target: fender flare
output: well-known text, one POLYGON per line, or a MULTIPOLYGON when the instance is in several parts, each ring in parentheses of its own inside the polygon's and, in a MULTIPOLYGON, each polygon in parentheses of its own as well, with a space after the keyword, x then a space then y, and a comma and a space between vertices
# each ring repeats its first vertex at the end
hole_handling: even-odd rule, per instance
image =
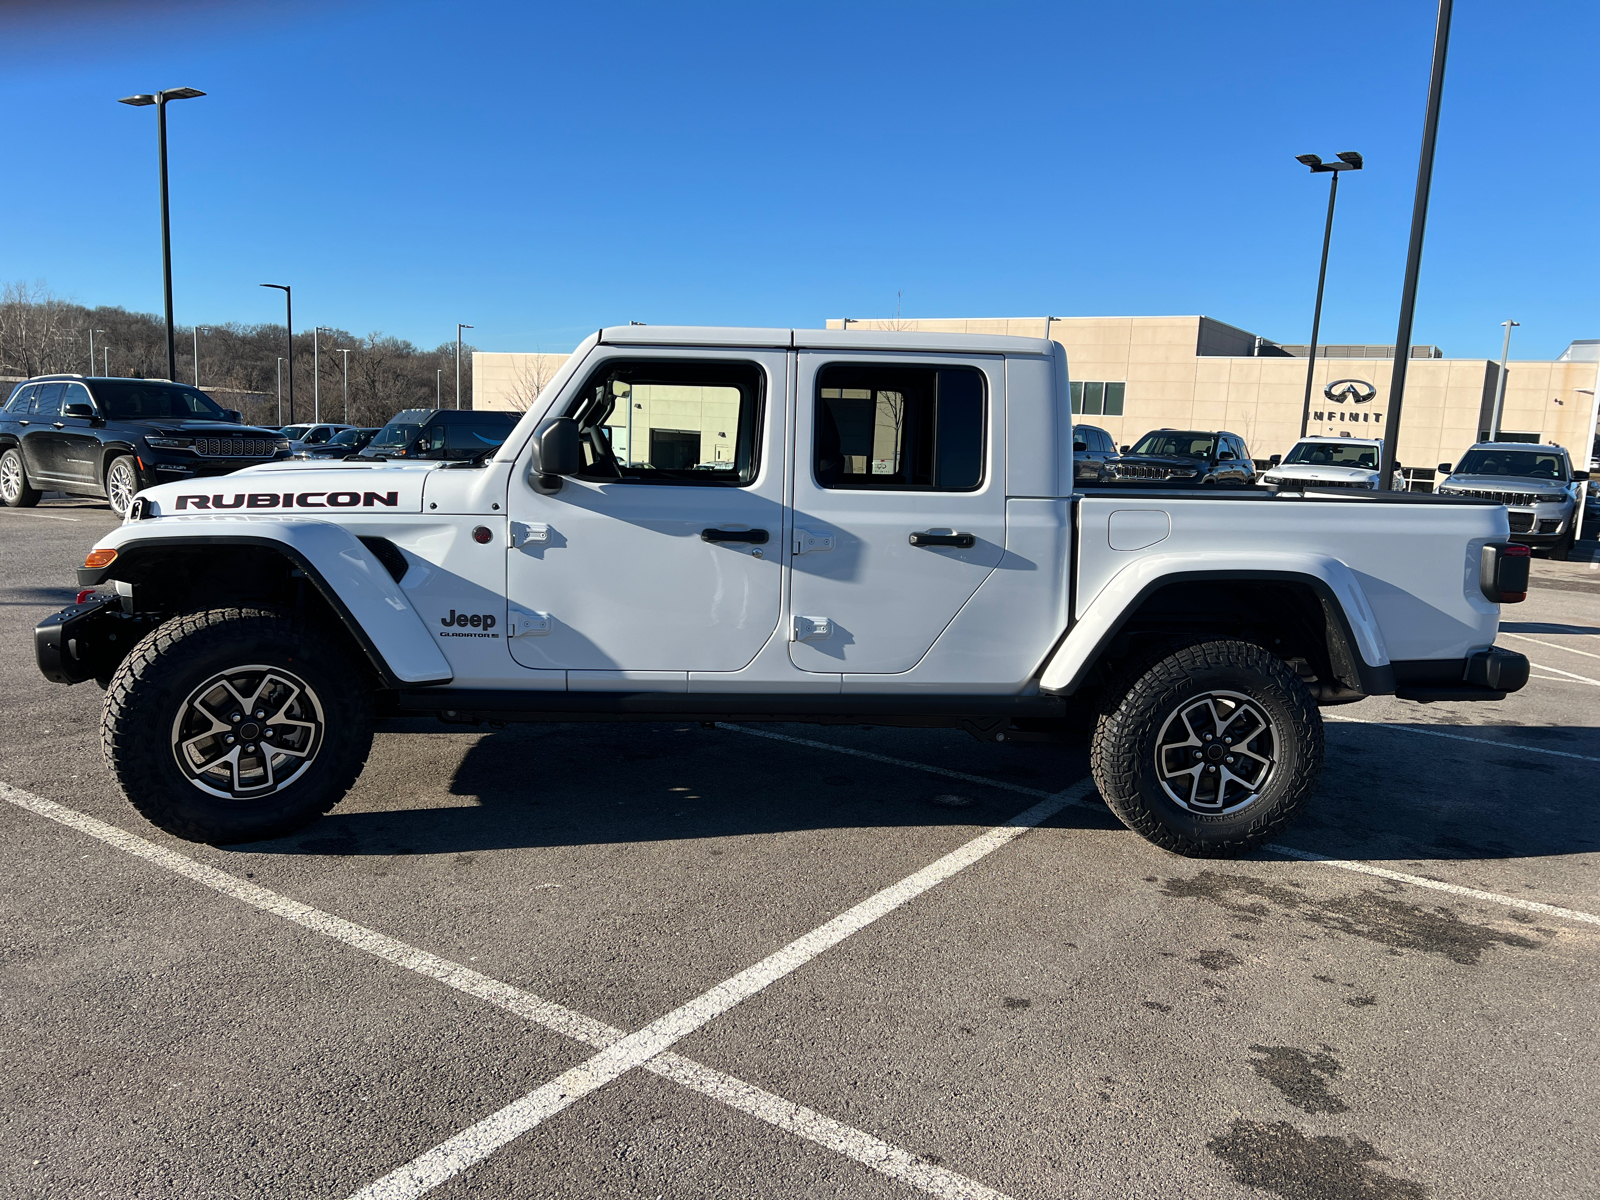
POLYGON ((90 587, 121 578, 151 552, 221 546, 255 547, 279 554, 305 575, 351 635, 388 688, 417 687, 451 683, 453 671, 407 596, 375 555, 346 529, 330 523, 304 520, 251 520, 251 533, 239 532, 237 522, 183 518, 158 532, 127 523, 98 542, 96 548, 117 549, 118 557, 104 568, 79 568, 79 586, 90 587))
POLYGON ((1191 582, 1242 581, 1295 584, 1309 587, 1321 603, 1329 629, 1328 651, 1336 671, 1342 668, 1354 674, 1364 695, 1392 695, 1397 688, 1385 641, 1358 579, 1341 560, 1317 556, 1270 556, 1282 560, 1275 568, 1217 566, 1182 570, 1198 560, 1193 556, 1155 556, 1136 561, 1106 584, 1045 663, 1040 674, 1040 690, 1048 694, 1071 695, 1113 640, 1149 596, 1166 586, 1191 582))

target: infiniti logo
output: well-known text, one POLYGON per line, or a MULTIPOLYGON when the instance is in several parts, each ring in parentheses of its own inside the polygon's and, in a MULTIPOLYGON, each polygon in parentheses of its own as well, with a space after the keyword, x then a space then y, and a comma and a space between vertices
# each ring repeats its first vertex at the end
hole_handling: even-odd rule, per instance
POLYGON ((1367 381, 1356 379, 1344 379, 1331 382, 1324 388, 1324 395, 1330 401, 1342 404, 1349 400, 1357 404, 1370 403, 1376 397, 1376 387, 1367 381))

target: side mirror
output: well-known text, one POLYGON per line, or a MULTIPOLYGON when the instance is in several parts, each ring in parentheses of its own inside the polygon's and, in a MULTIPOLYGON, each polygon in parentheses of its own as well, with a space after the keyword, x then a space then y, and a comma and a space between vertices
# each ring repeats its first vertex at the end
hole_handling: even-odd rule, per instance
POLYGON ((1120 453, 1125 455, 1129 453, 1130 446, 1126 445, 1122 445, 1120 448, 1120 453))
POLYGON ((1452 471, 1452 464, 1447 462, 1438 464, 1438 472, 1448 476, 1452 471))
POLYGON ((1073 444, 1073 453, 1086 453, 1088 449, 1086 442, 1080 441, 1075 441, 1073 444))
POLYGON ((1578 482, 1584 482, 1589 479, 1590 473, 1586 470, 1572 470, 1572 480, 1578 482))
POLYGON ((62 416, 88 419, 94 416, 93 406, 87 403, 78 402, 66 404, 62 411, 62 416))
POLYGON ((529 473, 534 486, 541 492, 552 493, 560 488, 560 476, 576 475, 582 469, 581 436, 577 421, 572 418, 553 418, 545 423, 536 433, 532 442, 532 452, 529 473))
POLYGON ((1283 455, 1275 454, 1270 456, 1269 463, 1271 467, 1275 467, 1281 464, 1283 455))
POLYGON ((1224 450, 1219 455, 1219 461, 1230 461, 1235 459, 1235 454, 1231 451, 1224 450))

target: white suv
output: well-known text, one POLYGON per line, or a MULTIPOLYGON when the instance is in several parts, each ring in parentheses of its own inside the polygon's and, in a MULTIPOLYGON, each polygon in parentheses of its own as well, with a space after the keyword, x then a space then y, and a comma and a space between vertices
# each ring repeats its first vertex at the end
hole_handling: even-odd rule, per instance
POLYGON ((1438 494, 1499 502, 1508 506, 1511 540, 1536 548, 1546 549, 1550 558, 1565 562, 1575 541, 1578 485, 1588 479, 1588 471, 1573 469, 1566 449, 1553 445, 1485 442, 1472 445, 1452 471, 1449 463, 1439 464, 1440 473, 1449 477, 1436 489, 1438 494))
MULTIPOLYGON (((1258 481, 1263 486, 1278 488, 1286 485, 1296 487, 1376 489, 1383 446, 1380 439, 1314 436, 1302 438, 1285 457, 1273 456, 1269 470, 1258 481)), ((1397 463, 1392 485, 1395 491, 1407 490, 1397 463)))

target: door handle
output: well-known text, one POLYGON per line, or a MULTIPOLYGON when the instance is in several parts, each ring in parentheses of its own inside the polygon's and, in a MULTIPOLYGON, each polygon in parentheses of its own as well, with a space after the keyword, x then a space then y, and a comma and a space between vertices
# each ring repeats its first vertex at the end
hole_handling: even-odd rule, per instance
POLYGON ((947 534, 928 532, 911 532, 908 539, 911 545, 920 547, 943 546, 962 548, 973 548, 977 542, 975 536, 970 533, 961 533, 947 534))
POLYGON ((714 528, 702 529, 701 537, 703 541, 712 543, 733 542, 731 543, 766 544, 769 540, 768 531, 763 529, 745 530, 725 530, 714 528))
POLYGON ((55 429, 62 429, 65 427, 64 422, 55 422, 53 424, 55 429))

